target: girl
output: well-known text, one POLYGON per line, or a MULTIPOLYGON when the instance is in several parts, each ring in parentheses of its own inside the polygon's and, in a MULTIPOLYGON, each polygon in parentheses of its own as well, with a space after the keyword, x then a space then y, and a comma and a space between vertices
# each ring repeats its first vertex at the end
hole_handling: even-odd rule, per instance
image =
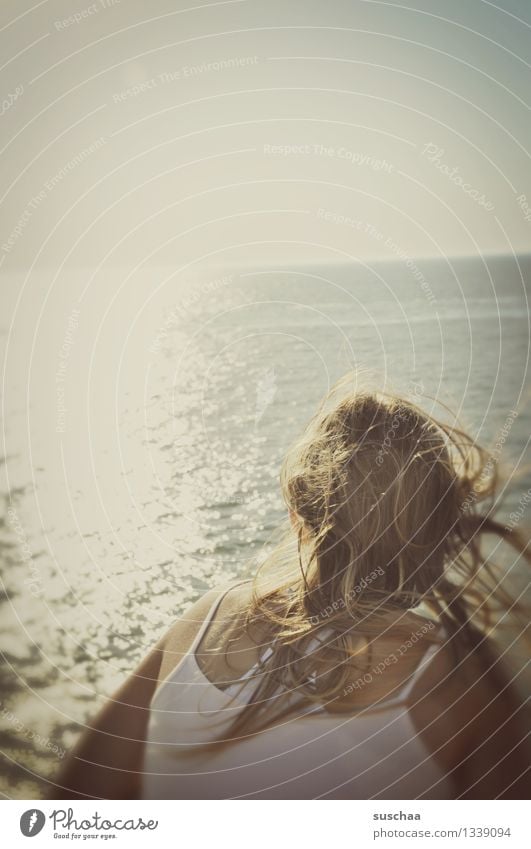
POLYGON ((493 518, 498 479, 494 458, 462 430, 434 418, 409 401, 382 393, 353 390, 347 377, 331 392, 285 461, 280 479, 292 523, 253 580, 204 595, 165 635, 88 728, 56 783, 55 798, 155 798, 346 799, 525 798, 527 759, 522 702, 491 635, 500 618, 521 611, 495 579, 494 568, 481 545, 484 535, 495 535, 511 544, 524 559, 531 559, 525 541, 493 518))

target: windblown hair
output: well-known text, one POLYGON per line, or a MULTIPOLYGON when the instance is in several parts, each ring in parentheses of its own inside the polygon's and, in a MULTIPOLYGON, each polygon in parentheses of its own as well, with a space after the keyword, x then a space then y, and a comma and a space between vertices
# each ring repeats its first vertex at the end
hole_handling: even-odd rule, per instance
POLYGON ((436 419, 411 401, 384 393, 353 389, 350 375, 335 386, 286 458, 281 473, 283 495, 293 523, 257 572, 244 627, 252 635, 255 623, 267 623, 273 637, 273 653, 262 665, 253 696, 223 736, 224 741, 252 734, 294 709, 292 697, 282 709, 283 693, 324 704, 340 698, 352 676, 352 663, 360 662, 360 675, 368 668, 370 652, 359 652, 360 640, 366 647, 389 627, 390 616, 400 628, 400 613, 420 607, 424 615, 443 627, 457 664, 472 653, 481 659, 486 672, 494 677, 498 691, 504 687, 489 632, 503 615, 521 609, 501 585, 496 567, 482 551, 482 537, 491 533, 511 544, 528 562, 531 558, 525 539, 493 518, 498 504, 499 471, 495 456, 455 424, 436 419), (322 647, 307 650, 316 636, 322 647))

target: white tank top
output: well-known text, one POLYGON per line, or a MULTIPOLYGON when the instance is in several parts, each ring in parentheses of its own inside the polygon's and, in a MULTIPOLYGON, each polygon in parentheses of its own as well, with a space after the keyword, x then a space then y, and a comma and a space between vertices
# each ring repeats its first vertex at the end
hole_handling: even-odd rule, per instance
MULTIPOLYGON (((195 653, 224 596, 224 591, 214 603, 187 653, 157 689, 151 702, 144 757, 142 797, 153 799, 221 799, 236 798, 259 799, 452 799, 455 793, 452 783, 433 759, 418 735, 404 703, 437 647, 431 644, 414 673, 397 696, 385 701, 385 708, 377 711, 364 710, 351 714, 332 714, 320 706, 310 705, 272 728, 230 743, 218 750, 201 748, 201 744, 220 738, 256 688, 259 662, 234 684, 220 691, 201 671, 195 653)), ((260 660, 265 660, 272 650, 268 648, 260 660)))

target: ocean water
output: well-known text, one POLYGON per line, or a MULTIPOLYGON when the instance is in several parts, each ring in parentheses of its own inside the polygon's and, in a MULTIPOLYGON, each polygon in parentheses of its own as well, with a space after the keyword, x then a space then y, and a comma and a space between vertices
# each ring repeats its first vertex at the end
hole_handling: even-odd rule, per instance
POLYGON ((3 656, 0 732, 3 763, 0 790, 7 798, 39 797, 82 725, 183 610, 207 589, 248 573, 285 515, 277 480, 282 456, 333 382, 350 369, 383 388, 421 392, 428 410, 439 400, 457 410, 466 426, 484 443, 498 444, 499 460, 513 478, 504 511, 517 511, 529 525, 525 495, 531 483, 524 467, 529 461, 529 299, 531 257, 523 256, 326 266, 209 268, 187 274, 153 267, 131 275, 120 269, 64 271, 59 280, 47 273, 3 277, 5 303, 0 334, 4 351, 2 496, 5 506, 0 526, 2 562, 1 641, 3 656))

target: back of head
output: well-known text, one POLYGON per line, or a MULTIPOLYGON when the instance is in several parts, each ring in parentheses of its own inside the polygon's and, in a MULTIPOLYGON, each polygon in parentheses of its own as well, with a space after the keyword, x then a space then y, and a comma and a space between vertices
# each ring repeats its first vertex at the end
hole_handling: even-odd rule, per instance
POLYGON ((349 393, 327 410, 326 404, 312 420, 301 440, 290 451, 282 472, 283 490, 289 509, 297 521, 309 616, 316 618, 321 610, 338 600, 342 609, 362 617, 393 608, 409 608, 440 591, 447 563, 457 557, 465 535, 470 537, 475 506, 492 491, 492 480, 480 475, 485 460, 482 450, 462 432, 440 422, 406 399, 381 393, 364 391, 349 393))

